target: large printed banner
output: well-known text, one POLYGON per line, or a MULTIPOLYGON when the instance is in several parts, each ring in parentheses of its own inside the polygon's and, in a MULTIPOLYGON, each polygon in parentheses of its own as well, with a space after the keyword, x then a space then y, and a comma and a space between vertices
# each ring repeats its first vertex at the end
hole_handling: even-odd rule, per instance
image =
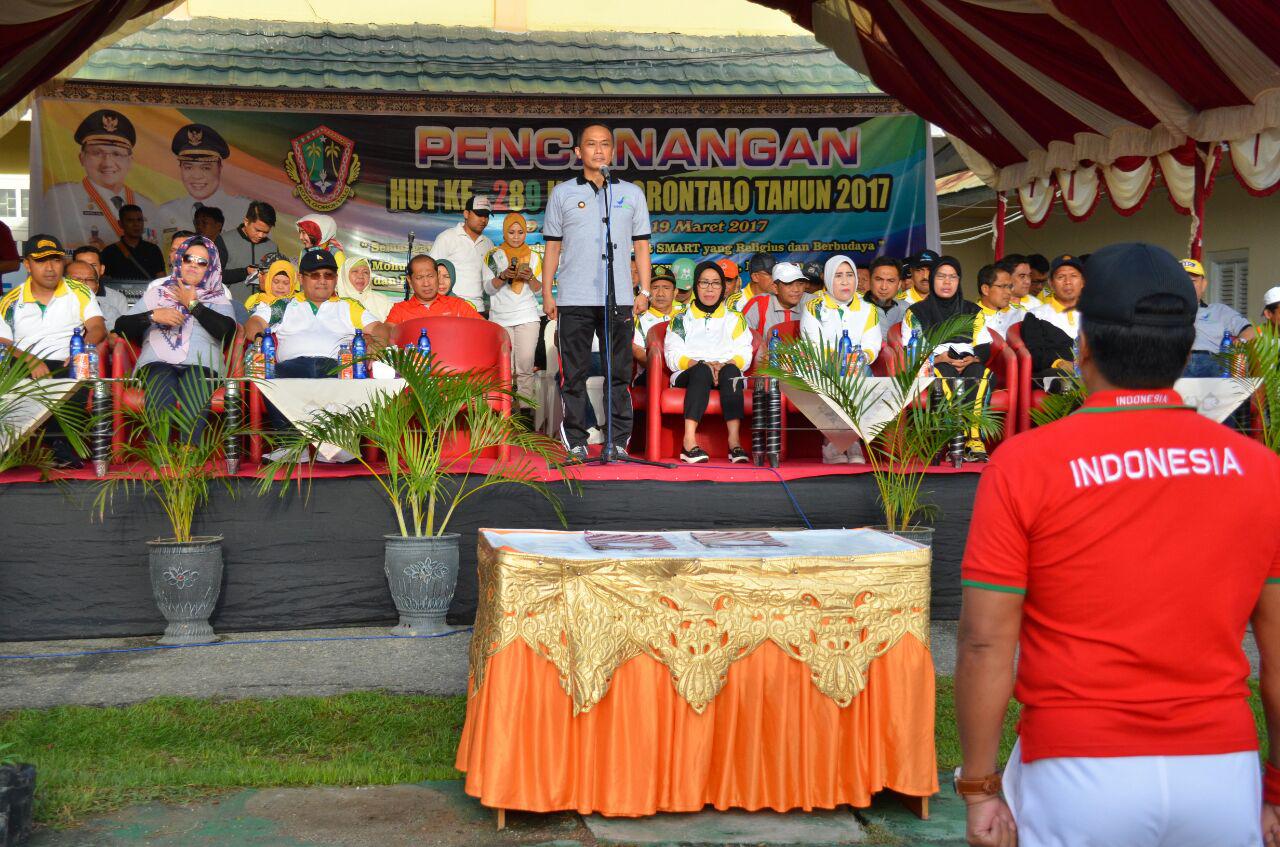
MULTIPOLYGON (((272 237, 290 257, 298 255, 297 218, 318 211, 334 216, 345 253, 370 258, 378 287, 398 291, 412 231, 415 252, 428 252, 438 233, 459 223, 468 196, 487 193, 497 209, 486 234, 499 244, 504 216, 519 211, 535 224, 530 242, 541 251, 539 230, 549 190, 558 182, 578 176, 572 129, 566 119, 522 117, 515 101, 510 116, 442 117, 423 115, 261 111, 101 103, 45 98, 37 103, 32 144, 33 231, 52 231, 70 247, 97 237, 109 244, 117 238, 115 210, 128 201, 144 209, 149 240, 166 241, 166 232, 190 228, 197 205, 219 206, 226 217, 226 237, 232 237, 250 199, 265 200, 276 208, 279 220, 272 237)), ((794 259, 820 259, 840 251, 862 262, 882 253, 904 256, 925 246, 927 125, 914 115, 801 117, 673 118, 657 116, 608 120, 615 133, 615 173, 642 186, 652 215, 654 261, 727 256, 740 260, 759 250, 794 259)))

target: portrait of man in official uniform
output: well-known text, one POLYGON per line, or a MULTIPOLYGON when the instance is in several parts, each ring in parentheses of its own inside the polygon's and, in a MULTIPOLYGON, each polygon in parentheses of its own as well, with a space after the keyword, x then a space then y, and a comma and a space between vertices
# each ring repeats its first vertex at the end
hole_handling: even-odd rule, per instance
POLYGON ((69 245, 91 244, 101 250, 121 237, 123 232, 119 218, 120 208, 134 204, 143 210, 144 222, 143 239, 152 241, 156 240, 157 209, 151 200, 128 186, 126 181, 133 163, 136 134, 133 124, 124 114, 112 109, 101 109, 91 113, 81 121, 74 135, 76 143, 80 145, 79 161, 84 173, 79 180, 60 183, 48 189, 44 196, 45 207, 39 217, 43 225, 69 245))
POLYGON ((181 127, 174 135, 171 142, 171 152, 176 157, 179 178, 186 190, 186 196, 165 202, 161 208, 161 229, 166 233, 184 229, 192 229, 194 213, 200 208, 208 206, 220 209, 226 221, 241 221, 251 199, 227 193, 221 185, 223 165, 230 155, 230 147, 220 134, 208 125, 193 123, 181 127))

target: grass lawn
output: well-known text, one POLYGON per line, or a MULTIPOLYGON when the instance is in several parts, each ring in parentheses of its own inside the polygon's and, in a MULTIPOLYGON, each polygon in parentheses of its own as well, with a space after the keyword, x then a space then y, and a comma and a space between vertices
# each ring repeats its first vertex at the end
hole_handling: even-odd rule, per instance
MULTIPOLYGON (((0 754, 38 765, 37 818, 44 825, 67 826, 125 805, 155 801, 180 802, 242 787, 393 784, 459 777, 452 766, 465 712, 465 700, 364 692, 331 697, 216 702, 164 697, 124 708, 69 707, 0 712, 0 754)), ((960 762, 951 677, 937 678, 936 736, 938 767, 950 769, 960 762)), ((1003 752, 1006 756, 1014 740, 1015 708, 1011 708, 1004 727, 1003 752)), ((1259 726, 1263 718, 1255 687, 1252 704, 1259 726)))

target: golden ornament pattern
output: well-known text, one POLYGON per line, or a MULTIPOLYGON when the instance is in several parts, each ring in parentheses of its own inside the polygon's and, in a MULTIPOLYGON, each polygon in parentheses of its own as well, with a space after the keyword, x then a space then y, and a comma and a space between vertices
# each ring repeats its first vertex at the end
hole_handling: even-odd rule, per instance
POLYGON ((699 714, 719 694, 731 665, 769 640, 807 667, 816 688, 844 708, 866 687, 869 665, 909 634, 929 646, 930 557, 928 548, 848 557, 703 558, 633 558, 590 561, 559 559, 493 547, 482 533, 479 548, 480 601, 470 652, 473 695, 483 683, 488 660, 518 638, 557 668, 562 688, 572 698, 575 714, 590 710, 606 696, 614 671, 628 660, 644 653, 665 665, 680 696, 699 714))

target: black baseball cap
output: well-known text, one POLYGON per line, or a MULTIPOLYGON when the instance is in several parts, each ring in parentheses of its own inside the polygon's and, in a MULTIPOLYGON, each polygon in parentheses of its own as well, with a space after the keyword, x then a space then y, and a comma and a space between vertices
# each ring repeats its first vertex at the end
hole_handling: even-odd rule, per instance
POLYGON ((805 277, 809 282, 820 285, 825 285, 822 265, 815 261, 809 261, 802 264, 802 271, 805 277))
POLYGON ((44 259, 56 256, 65 256, 65 250, 57 238, 47 234, 34 234, 23 243, 23 257, 30 259, 44 259))
POLYGON ((907 270, 912 270, 918 268, 932 268, 939 258, 938 254, 934 251, 930 250, 924 250, 908 258, 905 263, 907 270))
POLYGON ((1051 277, 1059 269, 1064 266, 1072 267, 1083 274, 1085 259, 1081 257, 1068 254, 1063 254, 1054 258, 1051 263, 1049 272, 1051 277))
POLYGON ((770 253, 758 252, 751 255, 746 263, 748 274, 759 272, 765 272, 771 274, 775 266, 776 262, 774 258, 770 253))
POLYGON ((1174 327, 1194 325, 1198 305, 1194 287, 1182 265, 1168 251, 1151 244, 1131 242, 1107 246, 1091 254, 1083 271, 1086 281, 1076 307, 1078 312, 1090 320, 1126 326, 1136 325, 1174 327), (1182 301, 1182 309, 1174 314, 1155 315, 1149 314, 1135 315, 1136 304, 1144 298, 1157 294, 1173 295, 1182 301))
POLYGON ((656 265, 652 266, 651 277, 651 281, 663 280, 670 281, 673 285, 676 283, 674 272, 670 266, 664 264, 662 265, 656 265))
POLYGON ((299 262, 299 272, 308 273, 323 269, 330 269, 336 271, 338 267, 336 260, 329 250, 322 248, 314 248, 306 251, 302 256, 299 262))

